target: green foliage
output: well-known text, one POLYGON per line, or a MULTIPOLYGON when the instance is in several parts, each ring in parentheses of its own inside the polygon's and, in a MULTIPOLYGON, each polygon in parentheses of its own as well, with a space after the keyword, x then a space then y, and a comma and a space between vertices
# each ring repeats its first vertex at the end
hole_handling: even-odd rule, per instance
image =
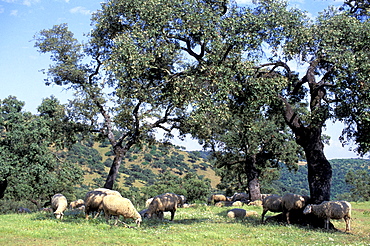
POLYGON ((23 200, 5 199, 1 199, 0 202, 0 214, 5 214, 18 213, 19 208, 25 208, 29 209, 29 211, 33 212, 38 211, 39 208, 33 203, 29 200, 23 200))
POLYGON ((370 173, 368 168, 364 169, 355 171, 352 169, 349 170, 345 177, 346 179, 346 183, 347 183, 352 186, 351 191, 351 196, 353 200, 357 201, 361 200, 368 201, 370 200, 370 173))
POLYGON ((211 189, 210 180, 200 176, 193 172, 191 173, 187 173, 183 178, 183 182, 182 186, 186 193, 187 202, 206 201, 206 200, 209 196, 210 190, 211 189))
POLYGON ((73 147, 67 151, 69 152, 66 152, 66 157, 70 162, 78 164, 80 166, 85 166, 89 168, 90 168, 90 172, 99 171, 99 172, 103 172, 104 170, 103 165, 101 165, 102 158, 97 150, 84 144, 80 143, 76 143, 76 144, 72 146, 73 147))
POLYGON ((146 183, 146 185, 150 185, 154 183, 156 178, 156 176, 152 171, 152 170, 139 166, 135 164, 132 164, 131 166, 126 169, 124 173, 129 176, 125 178, 125 185, 129 187, 133 186, 133 184, 135 180, 139 180, 146 183))
POLYGON ((66 23, 59 25, 55 25, 52 29, 41 31, 34 45, 39 48, 42 53, 50 52, 52 53, 51 58, 52 61, 57 62, 55 66, 51 67, 48 72, 49 76, 53 76, 53 79, 49 79, 46 83, 48 85, 54 84, 60 85, 75 84, 75 80, 81 80, 85 79, 86 68, 79 65, 84 56, 82 53, 82 47, 74 37, 72 33, 68 31, 68 27, 66 23))
POLYGON ((54 194, 59 192, 68 193, 73 193, 75 185, 81 183, 82 173, 81 169, 74 163, 68 161, 63 157, 63 153, 57 149, 71 143, 74 136, 68 127, 73 125, 62 124, 65 117, 63 108, 55 98, 44 99, 43 103, 39 108, 41 114, 37 115, 22 111, 24 103, 18 100, 14 97, 9 97, 0 101, 0 130, 1 134, 0 143, 0 181, 6 180, 9 186, 1 187, 6 189, 5 196, 6 199, 22 200, 28 199, 40 202, 40 200, 47 200, 54 194))
POLYGON ((163 172, 165 173, 159 175, 156 180, 155 184, 151 185, 152 186, 143 187, 142 191, 144 195, 148 198, 161 194, 168 192, 170 192, 181 195, 185 195, 185 191, 182 187, 182 181, 181 177, 178 176, 170 173, 171 172, 163 172))
POLYGON ((205 179, 194 173, 189 173, 182 177, 174 175, 169 172, 164 173, 159 175, 156 181, 153 185, 141 188, 141 190, 146 198, 154 197, 154 196, 168 192, 171 192, 180 195, 184 195, 189 203, 197 201, 205 201, 210 193, 211 188, 210 184, 210 180, 205 179))
MULTIPOLYGON (((280 172, 279 170, 277 179, 273 180, 269 183, 263 182, 262 187, 263 193, 270 193, 273 191, 272 193, 281 195, 287 193, 292 193, 304 195, 310 195, 307 178, 307 165, 299 165, 296 170, 290 170, 282 165, 280 172)), ((335 185, 333 182, 333 188, 335 185)), ((333 196, 336 194, 332 194, 333 196)))

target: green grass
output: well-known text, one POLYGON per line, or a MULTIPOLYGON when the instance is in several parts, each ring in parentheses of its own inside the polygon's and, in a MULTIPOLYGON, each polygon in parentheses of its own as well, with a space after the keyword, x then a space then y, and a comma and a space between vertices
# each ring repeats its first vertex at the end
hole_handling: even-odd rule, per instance
MULTIPOLYGON (((340 231, 329 231, 285 224, 260 224, 260 216, 248 218, 243 221, 237 221, 227 218, 226 214, 230 207, 221 208, 208 206, 200 206, 196 208, 184 208, 178 209, 173 222, 168 221, 170 215, 166 215, 164 221, 152 220, 144 220, 140 228, 127 228, 122 225, 116 226, 108 225, 103 218, 86 221, 83 214, 78 214, 67 211, 63 221, 58 221, 50 214, 39 213, 25 214, 14 214, 0 215, 0 245, 214 245, 330 245, 370 245, 370 202, 363 202, 359 203, 352 203, 352 233, 344 233, 345 221, 332 221, 340 231)), ((243 206, 247 210, 253 210, 261 214, 261 208, 243 206)), ((130 225, 135 226, 131 222, 127 221, 130 225)), ((273 215, 272 212, 266 215, 273 215)))

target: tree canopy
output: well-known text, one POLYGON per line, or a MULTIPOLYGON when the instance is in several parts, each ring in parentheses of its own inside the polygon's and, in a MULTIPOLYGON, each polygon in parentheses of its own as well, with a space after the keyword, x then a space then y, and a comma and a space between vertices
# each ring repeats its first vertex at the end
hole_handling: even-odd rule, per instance
MULTIPOLYGON (((47 71, 48 77, 47 84, 57 84, 75 90, 76 96, 72 103, 72 118, 90 126, 90 130, 98 132, 110 141, 115 156, 105 187, 112 188, 122 158, 130 147, 152 137, 155 129, 161 128, 170 133, 172 129, 179 128, 181 134, 191 133, 208 144, 215 140, 237 151, 251 152, 254 156, 269 143, 289 143, 291 147, 284 158, 280 155, 272 155, 269 161, 287 160, 291 162, 299 151, 292 143, 292 138, 303 149, 308 165, 308 178, 311 196, 315 203, 330 199, 331 167, 325 156, 322 131, 328 120, 340 120, 346 124, 342 139, 344 143, 352 139, 358 145, 357 152, 364 155, 369 149, 369 81, 368 76, 369 36, 369 25, 366 14, 368 6, 361 1, 347 1, 342 9, 329 8, 321 13, 317 19, 312 20, 301 10, 289 8, 285 1, 260 0, 247 7, 240 7, 233 1, 193 0, 188 1, 178 0, 169 1, 149 0, 112 0, 102 3, 102 7, 92 18, 93 29, 88 42, 84 46, 76 40, 65 24, 55 26, 51 29, 41 31, 36 38, 36 47, 43 53, 50 52, 54 63, 47 71), (230 141, 236 133, 240 133, 241 146, 249 142, 248 149, 233 145, 235 140, 230 141), (294 72, 295 65, 300 63, 303 73, 294 72), (276 137, 279 141, 271 141, 271 136, 276 137)), ((267 147, 266 151, 282 153, 283 149, 276 145, 267 147)))

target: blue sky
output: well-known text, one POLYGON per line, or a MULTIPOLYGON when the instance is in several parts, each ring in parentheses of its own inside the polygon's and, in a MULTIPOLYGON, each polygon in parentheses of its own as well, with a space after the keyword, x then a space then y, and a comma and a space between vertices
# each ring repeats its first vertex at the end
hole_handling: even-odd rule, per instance
MULTIPOLYGON (((20 100, 25 102, 25 110, 36 113, 36 109, 41 103, 42 99, 54 95, 63 103, 67 102, 67 99, 71 97, 71 94, 56 86, 46 86, 44 83, 45 76, 39 71, 48 67, 50 63, 49 56, 39 54, 34 46, 33 36, 39 31, 43 29, 50 29, 54 24, 68 23, 69 28, 80 41, 83 37, 83 34, 90 32, 90 19, 93 12, 100 8, 100 1, 88 0, 0 0, 0 48, 0 99, 3 99, 10 95, 16 96, 20 100)), ((348 147, 342 148, 338 140, 342 128, 339 124, 331 125, 329 122, 327 134, 332 137, 330 146, 325 146, 325 151, 328 158, 336 158, 357 157, 354 153, 347 151, 348 147)), ((300 0, 296 1, 290 1, 290 5, 308 11, 311 16, 315 16, 329 5, 340 5, 343 1, 323 0, 300 0)), ((188 138, 185 142, 177 140, 175 144, 186 146, 188 150, 200 149, 196 142, 188 138)), ((239 0, 238 2, 242 4, 249 4, 252 0, 239 0)))

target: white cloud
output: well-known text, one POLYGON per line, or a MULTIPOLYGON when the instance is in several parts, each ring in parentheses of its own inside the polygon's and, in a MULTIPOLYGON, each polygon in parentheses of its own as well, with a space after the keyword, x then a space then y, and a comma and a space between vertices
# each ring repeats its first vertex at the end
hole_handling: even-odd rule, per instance
POLYGON ((86 9, 85 7, 79 6, 78 7, 72 8, 70 11, 70 13, 76 14, 91 15, 92 13, 91 11, 86 9))
POLYGON ((0 7, 0 15, 2 12, 3 14, 5 10, 3 6, 1 4, 0 7))
POLYGON ((10 14, 12 16, 17 16, 18 14, 18 10, 12 10, 10 14))
POLYGON ((252 0, 237 0, 235 1, 239 4, 252 4, 252 0))

